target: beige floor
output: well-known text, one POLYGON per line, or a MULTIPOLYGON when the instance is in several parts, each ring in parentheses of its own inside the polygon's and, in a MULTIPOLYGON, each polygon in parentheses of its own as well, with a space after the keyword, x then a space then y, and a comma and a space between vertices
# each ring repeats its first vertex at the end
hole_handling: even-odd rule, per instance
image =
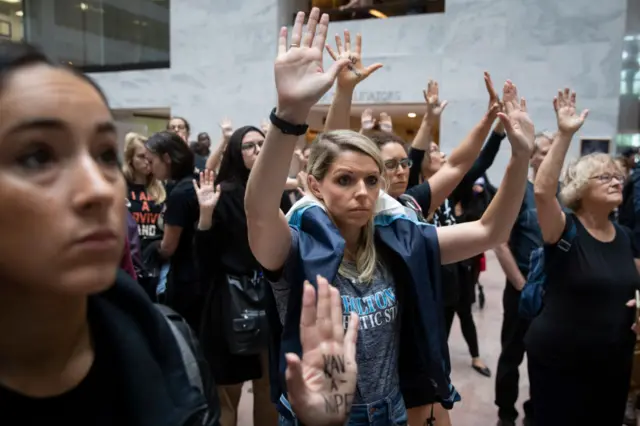
MULTIPOLYGON (((462 396, 462 402, 456 405, 451 414, 454 426, 486 426, 495 425, 497 420, 496 409, 494 402, 494 378, 485 378, 471 369, 468 349, 460 331, 459 324, 456 318, 450 340, 450 352, 453 371, 452 376, 452 381, 462 396)), ((483 358, 494 374, 500 350, 500 330, 502 318, 501 298, 504 285, 504 276, 494 256, 490 252, 487 264, 488 270, 481 275, 480 280, 484 287, 487 300, 485 308, 481 311, 474 309, 475 322, 477 327, 481 353, 483 358)), ((246 385, 241 403, 241 411, 238 422, 238 426, 253 426, 251 410, 252 397, 246 385)), ((520 396, 517 409, 522 412, 521 405, 528 395, 528 380, 524 363, 521 369, 521 377, 520 396)))

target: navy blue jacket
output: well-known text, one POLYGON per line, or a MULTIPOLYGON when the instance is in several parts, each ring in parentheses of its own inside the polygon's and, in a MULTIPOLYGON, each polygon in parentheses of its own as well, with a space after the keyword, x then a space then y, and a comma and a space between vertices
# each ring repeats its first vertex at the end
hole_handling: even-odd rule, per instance
MULTIPOLYGON (((450 366, 441 297, 440 276, 440 254, 435 227, 410 220, 404 213, 404 207, 387 195, 381 195, 382 203, 389 207, 374 218, 376 248, 388 258, 395 281, 402 314, 399 365, 400 386, 405 399, 418 400, 427 388, 431 394, 434 387, 441 403, 448 409, 460 398, 449 380, 450 366)), ((269 310, 273 340, 270 353, 271 396, 280 413, 287 417, 291 416, 286 398, 286 388, 284 377, 286 366, 284 355, 289 352, 302 355, 299 328, 303 284, 304 280, 320 275, 333 283, 343 257, 345 243, 338 230, 321 206, 312 204, 304 205, 304 199, 295 204, 289 215, 289 224, 299 232, 298 251, 289 260, 295 259, 295 265, 286 265, 294 271, 295 281, 291 285, 284 325, 280 323, 274 300, 269 310)))

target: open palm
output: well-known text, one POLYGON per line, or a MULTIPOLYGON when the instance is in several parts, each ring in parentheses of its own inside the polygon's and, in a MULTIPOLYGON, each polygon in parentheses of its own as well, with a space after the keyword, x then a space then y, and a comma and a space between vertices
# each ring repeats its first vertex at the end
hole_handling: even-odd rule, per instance
POLYGON ((366 109, 365 109, 361 115, 361 126, 362 130, 372 130, 375 124, 375 120, 373 117, 373 113, 372 109, 368 108, 366 109))
POLYGON ((314 288, 305 281, 300 324, 300 335, 303 353, 301 360, 297 355, 289 353, 286 357, 288 366, 286 374, 288 397, 296 415, 306 425, 342 424, 347 418, 354 395, 357 380, 356 341, 359 322, 357 314, 351 313, 347 334, 344 333, 340 294, 337 289, 329 285, 326 279, 317 276, 317 305, 314 288))
POLYGON ((437 123, 440 119, 442 113, 445 109, 448 103, 447 101, 441 101, 439 97, 439 85, 437 81, 429 80, 426 90, 423 90, 423 95, 426 103, 426 107, 425 119, 432 125, 437 123))
POLYGON ((214 173, 210 170, 205 170, 204 172, 200 172, 199 184, 194 178, 193 183, 200 208, 201 209, 213 210, 218 202, 220 195, 220 187, 214 187, 214 173))
POLYGON ((535 129, 532 121, 528 114, 526 102, 524 98, 520 99, 518 96, 517 87, 509 80, 503 85, 503 94, 504 112, 497 113, 504 126, 513 151, 519 153, 530 154, 533 150, 535 129))
POLYGON ((329 90, 341 68, 347 65, 348 59, 336 61, 328 71, 324 73, 322 61, 329 21, 327 13, 320 16, 319 8, 313 8, 309 16, 306 31, 303 37, 304 12, 298 12, 292 31, 291 48, 287 48, 287 28, 283 27, 280 31, 278 53, 274 68, 279 110, 293 111, 300 117, 306 116, 313 105, 329 90))
POLYGON ((585 109, 582 113, 578 114, 576 110, 576 92, 571 92, 569 88, 565 88, 564 91, 559 91, 553 102, 557 117, 558 129, 562 132, 573 134, 577 132, 584 123, 589 111, 585 109))
POLYGON ((223 137, 224 138, 228 140, 231 136, 233 133, 233 127, 232 123, 230 119, 225 117, 221 121, 219 125, 220 125, 221 130, 223 137))
POLYGON ((326 48, 331 57, 336 61, 340 59, 348 60, 348 65, 339 72, 337 82, 338 86, 352 89, 361 81, 365 79, 375 71, 383 66, 379 63, 373 64, 365 68, 362 63, 362 36, 359 34, 356 35, 356 42, 355 49, 352 50, 350 32, 347 30, 344 31, 344 47, 339 35, 335 35, 336 48, 335 52, 327 43, 326 48))
POLYGON ((380 129, 381 131, 391 133, 393 130, 393 124, 391 116, 385 112, 381 112, 379 122, 380 129))
POLYGON ((500 101, 499 97, 495 89, 489 73, 485 71, 484 74, 484 79, 486 88, 489 95, 488 113, 494 120, 498 112, 502 111, 502 105, 500 101))

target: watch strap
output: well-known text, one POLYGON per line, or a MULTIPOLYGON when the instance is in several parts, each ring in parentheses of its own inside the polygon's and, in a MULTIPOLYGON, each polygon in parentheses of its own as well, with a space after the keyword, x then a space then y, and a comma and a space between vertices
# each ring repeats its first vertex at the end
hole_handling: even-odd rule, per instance
POLYGON ((273 109, 270 115, 270 120, 272 124, 276 127, 284 134, 289 135, 300 136, 306 134, 309 126, 306 124, 298 125, 290 123, 280 118, 276 114, 276 108, 273 109))

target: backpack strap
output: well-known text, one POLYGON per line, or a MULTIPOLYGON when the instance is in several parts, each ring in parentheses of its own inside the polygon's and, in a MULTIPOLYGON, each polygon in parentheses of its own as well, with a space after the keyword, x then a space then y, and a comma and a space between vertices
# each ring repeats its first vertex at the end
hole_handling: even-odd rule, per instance
POLYGON ((202 394, 204 394, 204 386, 201 375, 199 366, 195 356, 183 333, 173 321, 184 321, 181 317, 166 305, 156 304, 157 307, 162 314, 170 328, 178 345, 188 378, 191 385, 199 389, 202 394))
POLYGON ((565 213, 565 218, 566 224, 565 229, 559 241, 554 245, 559 249, 564 252, 568 252, 571 247, 571 243, 576 236, 577 232, 577 228, 571 213, 565 213))
POLYGON ((403 194, 398 197, 398 201, 404 206, 409 208, 415 212, 419 220, 424 222, 426 221, 424 217, 422 209, 419 204, 415 198, 408 194, 403 194))

